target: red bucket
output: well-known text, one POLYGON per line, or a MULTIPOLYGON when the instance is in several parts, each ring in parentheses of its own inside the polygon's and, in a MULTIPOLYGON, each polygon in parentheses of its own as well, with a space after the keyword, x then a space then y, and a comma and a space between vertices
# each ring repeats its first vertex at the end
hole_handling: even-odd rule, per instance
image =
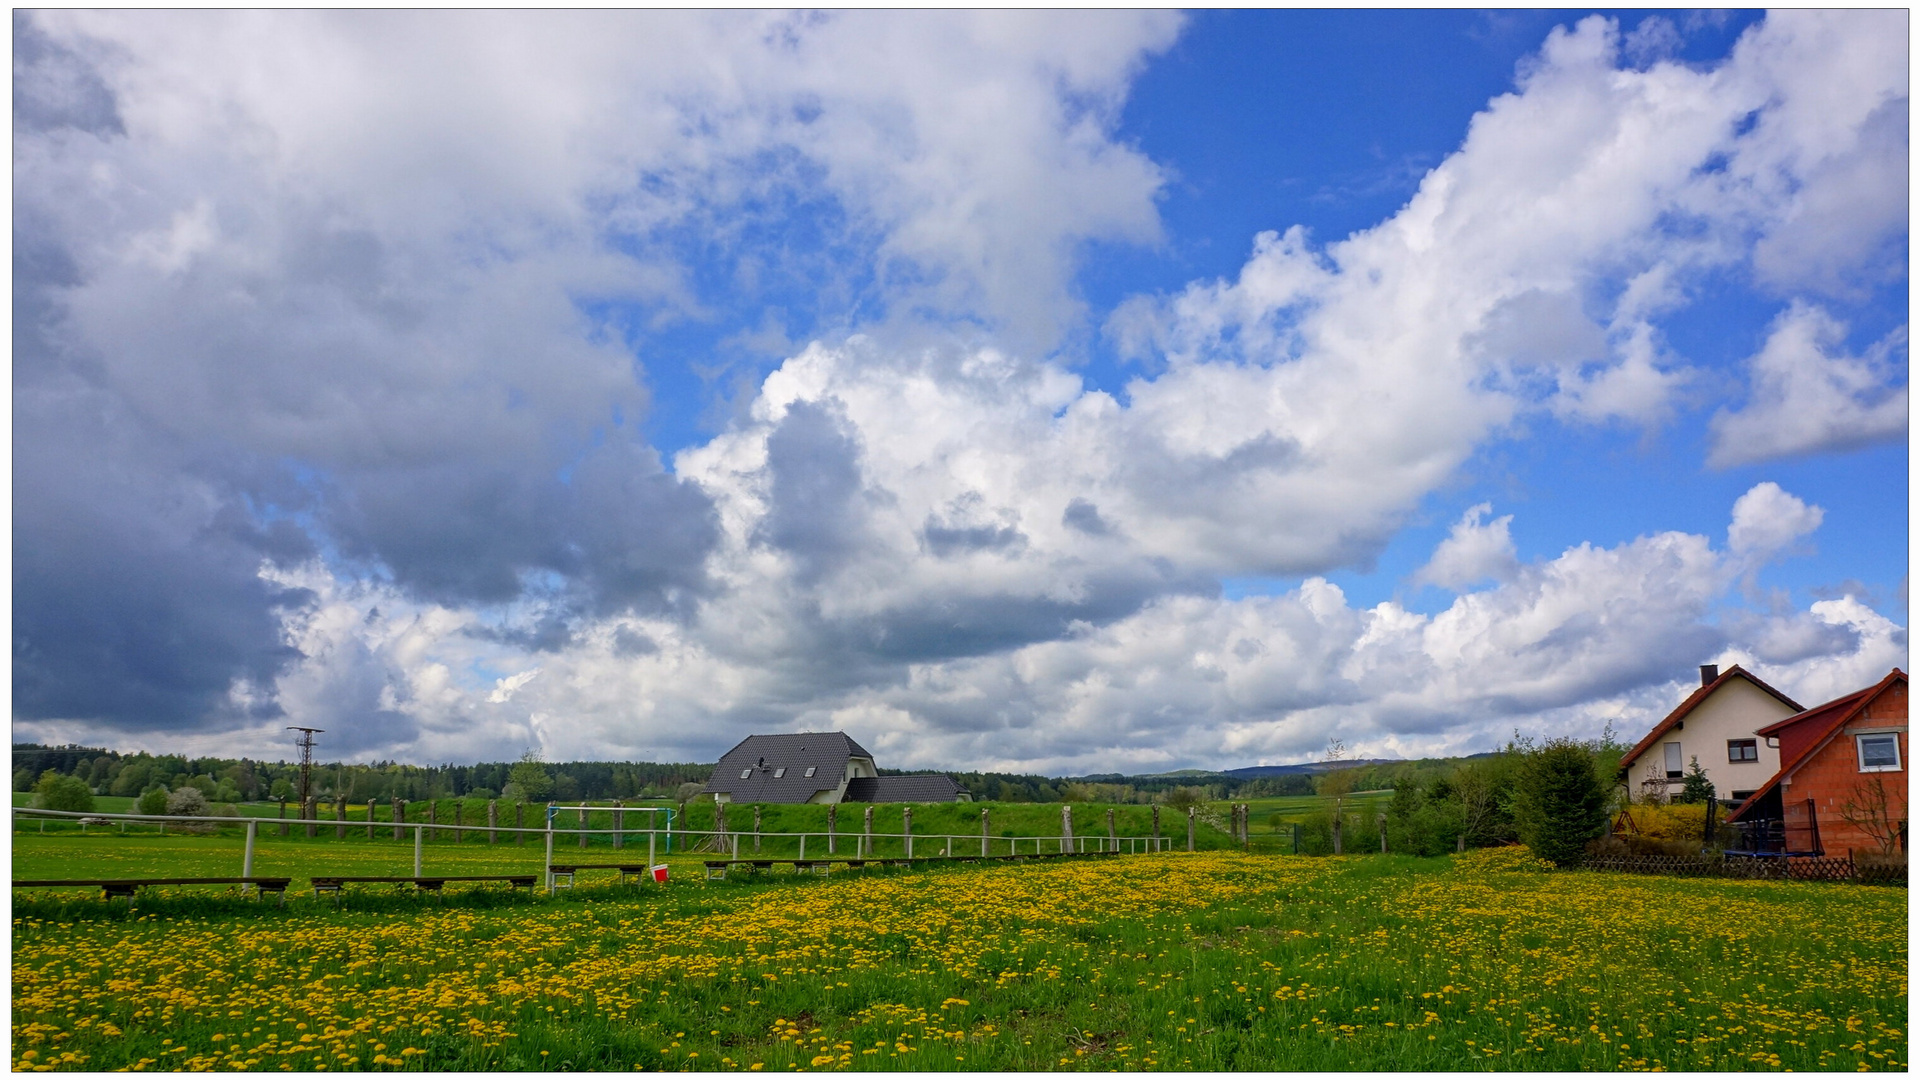
POLYGON ((663 884, 667 883, 668 879, 668 866, 664 864, 652 866, 652 875, 656 883, 663 884))

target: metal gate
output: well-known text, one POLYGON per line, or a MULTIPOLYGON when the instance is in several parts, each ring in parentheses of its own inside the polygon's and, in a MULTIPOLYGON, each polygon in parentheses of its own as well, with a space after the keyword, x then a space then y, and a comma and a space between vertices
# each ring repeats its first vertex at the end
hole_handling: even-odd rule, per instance
POLYGON ((1819 856, 1824 855, 1813 800, 1809 799, 1800 802, 1790 803, 1783 806, 1785 850, 1790 854, 1819 856))

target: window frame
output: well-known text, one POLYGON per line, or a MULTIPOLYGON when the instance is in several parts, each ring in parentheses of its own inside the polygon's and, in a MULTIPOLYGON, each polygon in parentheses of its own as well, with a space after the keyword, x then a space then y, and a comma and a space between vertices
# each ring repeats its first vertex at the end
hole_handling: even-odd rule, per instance
POLYGON ((1682 761, 1685 755, 1680 742, 1676 741, 1662 742, 1664 779, 1668 780, 1683 779, 1685 775, 1684 764, 1678 769, 1673 767, 1674 762, 1682 761))
POLYGON ((778 779, 783 778, 786 771, 786 767, 778 767, 773 770, 773 778, 778 779))
POLYGON ((1758 738, 1727 739, 1728 751, 1728 760, 1729 764, 1742 763, 1756 763, 1758 759, 1758 738), (1738 748, 1747 751, 1747 756, 1736 757, 1735 752, 1738 748))
POLYGON ((1886 732, 1863 732, 1855 734, 1857 768, 1860 773, 1903 772, 1903 763, 1898 732, 1886 732), (1892 747, 1892 764, 1867 765, 1865 755, 1865 747, 1869 741, 1877 742, 1883 740, 1890 742, 1892 747))
POLYGON ((812 778, 816 775, 817 766, 809 766, 805 769, 804 778, 812 778))
POLYGON ((753 771, 751 767, 749 767, 742 770, 740 777, 742 779, 750 779, 753 771))

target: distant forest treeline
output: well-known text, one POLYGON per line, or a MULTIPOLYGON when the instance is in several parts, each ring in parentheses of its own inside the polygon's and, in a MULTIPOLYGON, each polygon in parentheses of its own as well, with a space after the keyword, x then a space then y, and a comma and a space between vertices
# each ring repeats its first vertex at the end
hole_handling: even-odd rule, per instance
MULTIPOLYGON (((216 803, 293 798, 299 788, 297 763, 178 755, 126 754, 100 748, 13 744, 13 791, 28 791, 49 770, 80 779, 99 795, 137 796, 159 785, 171 791, 194 786, 216 803)), ((1211 772, 1155 776, 1096 775, 1074 778, 979 772, 950 772, 958 783, 980 801, 1147 803, 1180 789, 1192 789, 1213 800, 1312 794, 1315 789, 1311 774, 1246 779, 1211 772)), ((423 766, 393 763, 351 764, 332 762, 312 765, 313 793, 327 800, 343 794, 352 799, 496 798, 507 792, 511 776, 524 762, 423 766)), ((704 784, 712 773, 712 764, 577 761, 539 764, 551 787, 530 793, 530 801, 684 797, 682 784, 704 784)), ((1382 789, 1401 781, 1425 782, 1456 762, 1450 759, 1372 764, 1358 768, 1353 779, 1355 790, 1382 789)), ((880 769, 885 776, 919 770, 880 769)))

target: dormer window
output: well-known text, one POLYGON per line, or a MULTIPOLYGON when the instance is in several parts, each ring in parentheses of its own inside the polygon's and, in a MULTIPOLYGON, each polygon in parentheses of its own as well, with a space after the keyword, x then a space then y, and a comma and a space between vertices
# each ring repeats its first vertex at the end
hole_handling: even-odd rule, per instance
POLYGON ((814 777, 818 767, 810 766, 806 768, 804 775, 805 778, 810 778, 814 777))
POLYGON ((743 779, 750 779, 752 772, 752 768, 746 768, 741 771, 740 778, 743 779))
POLYGON ((778 779, 783 777, 786 770, 784 767, 774 769, 773 774, 774 778, 778 779))

